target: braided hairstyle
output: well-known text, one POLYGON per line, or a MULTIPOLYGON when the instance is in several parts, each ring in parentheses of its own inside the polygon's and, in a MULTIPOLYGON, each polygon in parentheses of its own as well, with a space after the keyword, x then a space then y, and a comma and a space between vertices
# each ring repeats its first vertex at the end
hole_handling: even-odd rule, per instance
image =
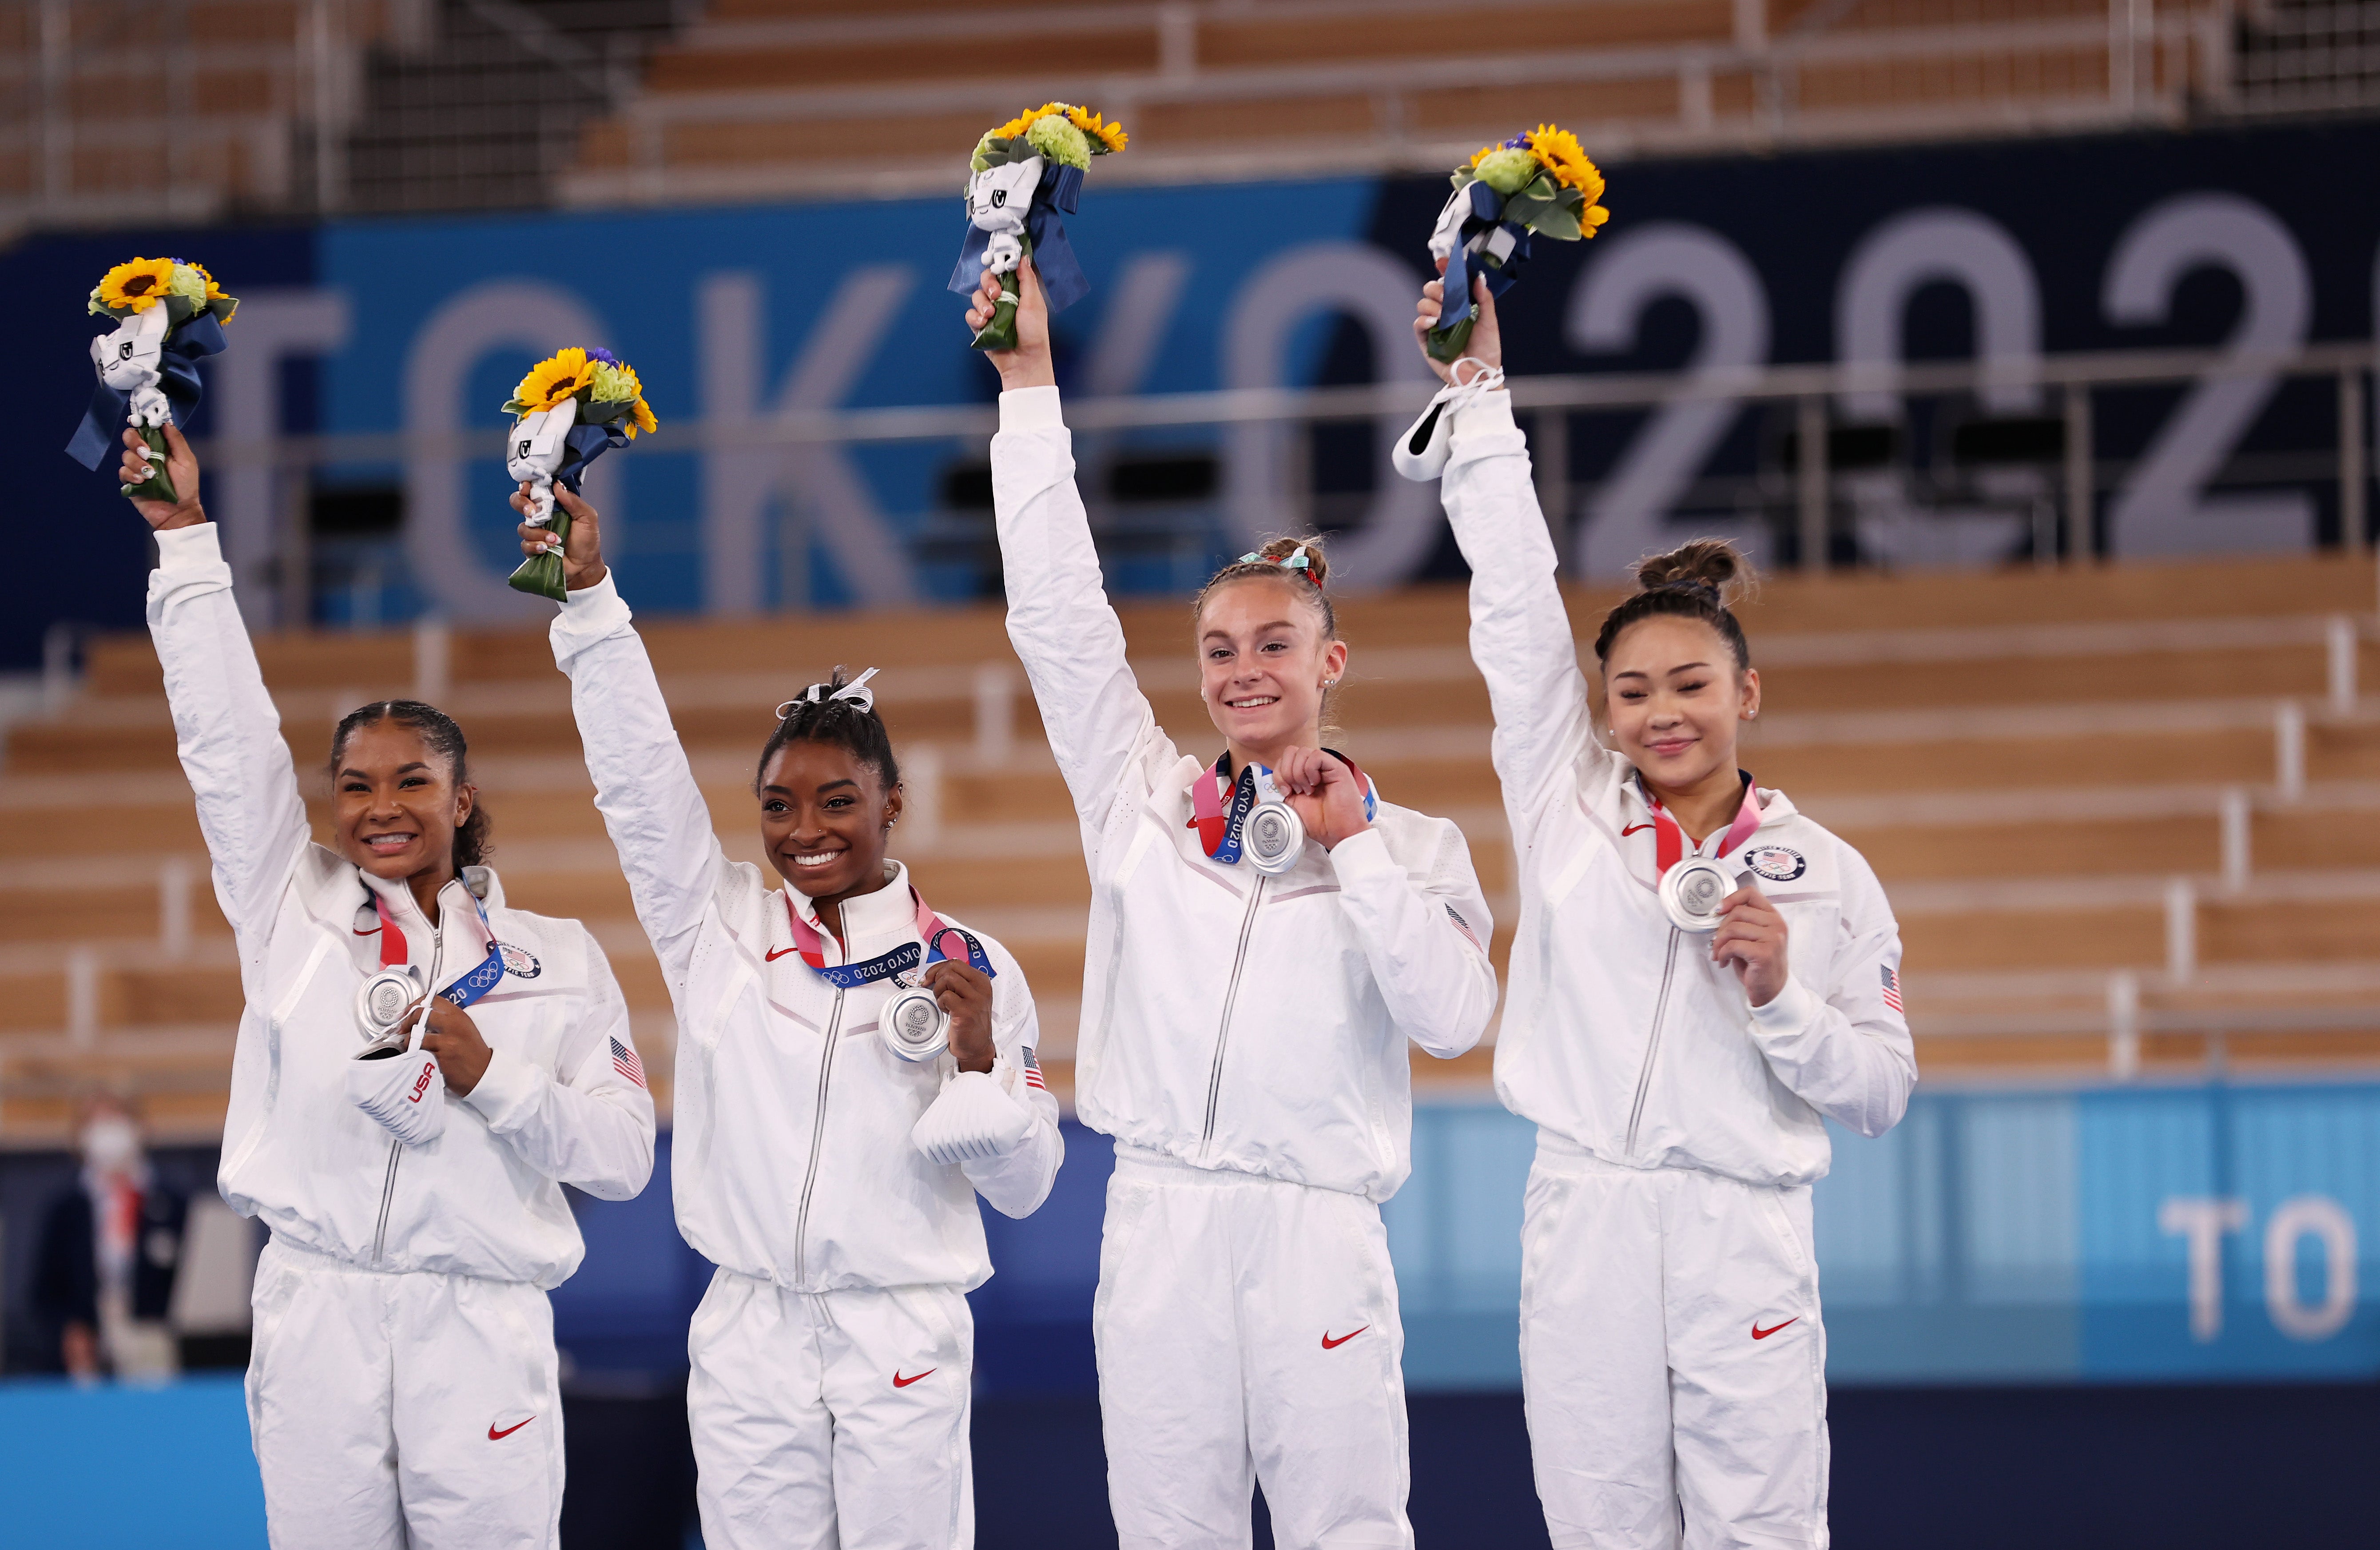
POLYGON ((900 774, 888 730, 879 712, 854 700, 832 697, 849 683, 844 665, 837 664, 815 700, 801 696, 786 703, 786 711, 761 751, 753 783, 757 795, 771 759, 789 743, 812 742, 842 747, 878 773, 888 794, 900 785, 900 774))
MULTIPOLYGON (((469 784, 467 741, 458 724, 437 708, 417 700, 395 699, 370 703, 348 713, 335 727, 329 763, 334 776, 352 733, 364 727, 388 721, 415 732, 428 748, 449 762, 451 778, 457 788, 469 784)), ((493 849, 490 840, 492 821, 485 804, 475 799, 469 817, 455 831, 454 862, 457 868, 481 865, 493 849)))
POLYGON ((1640 589, 1609 611, 1595 641, 1597 662, 1605 661, 1615 640, 1630 625, 1653 615, 1674 615, 1701 620, 1714 629, 1727 645, 1740 672, 1750 667, 1749 643, 1730 605, 1752 592, 1758 579, 1750 561, 1730 543, 1720 539, 1694 539, 1673 551, 1639 561, 1634 575, 1640 589))

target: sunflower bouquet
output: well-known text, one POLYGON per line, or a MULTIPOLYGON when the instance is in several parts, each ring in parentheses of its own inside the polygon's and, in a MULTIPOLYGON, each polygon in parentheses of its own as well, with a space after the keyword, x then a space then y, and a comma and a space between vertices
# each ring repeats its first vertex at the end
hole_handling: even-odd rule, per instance
POLYGON ((972 341, 975 349, 1013 349, 1016 342, 1014 315, 1020 294, 1014 277, 1025 257, 1033 256, 1048 306, 1054 313, 1087 294, 1088 284, 1066 237, 1061 214, 1075 212, 1083 178, 1091 158, 1122 151, 1128 141, 1123 128, 1082 107, 1053 102, 1026 112, 982 135, 973 153, 965 197, 969 226, 948 288, 958 295, 974 295, 987 269, 1002 278, 1002 296, 992 318, 972 341))
POLYGON ((641 381, 634 369, 606 349, 571 347, 538 364, 523 378, 503 408, 516 419, 506 447, 508 474, 531 487, 525 520, 550 528, 558 539, 552 548, 523 561, 507 580, 513 588, 561 601, 566 597, 561 547, 568 538, 570 516, 555 501, 552 488, 557 482, 576 495, 588 465, 607 450, 626 445, 640 431, 656 431, 659 423, 643 397, 641 381))
POLYGON ((66 450, 87 468, 96 470, 117 451, 121 430, 128 425, 140 431, 151 475, 140 484, 120 487, 125 496, 174 502, 179 498, 164 466, 167 456, 164 426, 187 420, 201 399, 197 360, 225 348, 221 324, 231 320, 238 305, 201 265, 166 258, 137 258, 110 269, 88 297, 87 312, 115 321, 113 331, 93 337, 90 350, 98 379, 88 410, 66 450))
POLYGON ((1565 242, 1593 236, 1609 214, 1599 203, 1606 183, 1574 135, 1548 124, 1479 151, 1451 176, 1454 188, 1427 244, 1432 256, 1445 260, 1442 319, 1428 333, 1427 347, 1431 357, 1448 363, 1462 357, 1476 320, 1477 305, 1472 298, 1471 264, 1478 263, 1492 296, 1500 297, 1517 279, 1534 235, 1565 242))

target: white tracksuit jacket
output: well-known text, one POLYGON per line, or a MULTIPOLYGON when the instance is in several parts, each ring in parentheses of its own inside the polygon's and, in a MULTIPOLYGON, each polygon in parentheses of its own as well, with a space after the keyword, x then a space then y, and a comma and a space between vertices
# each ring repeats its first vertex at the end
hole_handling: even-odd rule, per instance
POLYGON ((653 1103, 620 1053, 633 1050, 625 1006, 601 950, 580 924, 510 909, 493 871, 474 866, 446 888, 434 928, 404 886, 382 883, 314 842, 291 762, 210 525, 161 533, 147 611, 221 905, 234 929, 244 993, 219 1181, 225 1201, 273 1232, 257 1278, 249 1405, 275 1545, 541 1545, 552 1542, 562 1490, 561 1420, 546 1290, 570 1277, 584 1251, 562 1183, 610 1200, 634 1197, 650 1176, 653 1103), (382 962, 375 893, 407 937, 407 957, 443 987, 487 954, 474 894, 513 966, 468 1012, 494 1055, 468 1096, 447 1096, 443 1134, 423 1144, 402 1146, 348 1100, 346 1072, 364 1043, 353 1006, 358 986, 382 962))
POLYGON ((1734 971, 1711 962, 1707 938, 1678 932, 1660 908, 1654 824, 1631 765, 1597 743, 1548 535, 1508 394, 1495 391, 1455 411, 1442 497, 1471 572, 1472 646, 1497 718, 1492 748, 1520 860, 1522 906, 1496 1060, 1496 1089, 1506 1106, 1541 1127, 1525 1229, 1522 1350, 1538 1482, 1555 1545, 1664 1546, 1675 1540, 1682 1497, 1689 1544, 1825 1544, 1824 1343, 1811 1241, 1808 1188, 1830 1160, 1824 1118, 1872 1137, 1900 1120, 1917 1073, 1900 1000, 1898 927, 1878 881, 1857 852, 1766 788, 1758 827, 1737 852, 1788 924, 1791 981, 1767 1006, 1752 1008, 1734 971))
POLYGON ((1078 1113, 1117 1141, 1095 1319, 1112 1500, 1123 1545, 1244 1544, 1253 1460, 1283 1544, 1406 1543, 1401 1330, 1378 1207, 1410 1172, 1409 1041, 1442 1058, 1472 1048, 1494 1010, 1497 983, 1484 949, 1493 928, 1463 836, 1453 824, 1381 801, 1372 827, 1274 878, 1208 858, 1191 824, 1191 785, 1210 761, 1176 748, 1131 675, 1122 628, 1106 598, 1054 387, 1004 393, 990 457, 1013 642, 1029 674, 1050 745, 1076 806, 1093 890, 1075 1087, 1078 1113))
POLYGON ((677 1223, 689 1243, 721 1268, 690 1331, 690 1400, 705 1542, 718 1547, 856 1544, 946 1547, 973 1542, 967 1432, 973 1328, 964 1295, 992 1274, 975 1193, 1013 1217, 1030 1214, 1047 1195, 1063 1155, 1057 1104, 1038 1080, 1035 1005, 1021 968, 999 942, 975 932, 993 966, 994 1084, 1029 1118, 1024 1137, 1003 1154, 949 1166, 931 1162, 912 1144, 912 1130, 957 1073, 953 1059, 910 1064, 878 1038, 876 1011, 893 990, 889 982, 838 991, 796 951, 786 909, 789 895, 835 962, 862 962, 918 939, 906 871, 842 908, 846 940, 825 930, 808 899, 725 857, 628 609, 609 578, 571 594, 552 628, 604 817, 667 982, 680 1027, 674 1098, 673 1176, 677 1223))

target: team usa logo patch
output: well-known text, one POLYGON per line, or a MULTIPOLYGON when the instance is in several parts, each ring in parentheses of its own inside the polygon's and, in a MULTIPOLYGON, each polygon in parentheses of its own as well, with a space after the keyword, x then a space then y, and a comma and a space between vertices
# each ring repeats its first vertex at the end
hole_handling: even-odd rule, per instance
POLYGON ((541 972, 540 961, 527 951, 514 945, 498 943, 496 947, 501 956, 505 973, 515 977, 526 979, 538 977, 541 972))
POLYGON ((1744 859, 1750 870, 1762 878, 1773 882, 1789 882, 1802 878, 1807 870, 1807 862, 1800 853, 1783 845, 1767 844, 1755 846, 1746 852, 1744 859))

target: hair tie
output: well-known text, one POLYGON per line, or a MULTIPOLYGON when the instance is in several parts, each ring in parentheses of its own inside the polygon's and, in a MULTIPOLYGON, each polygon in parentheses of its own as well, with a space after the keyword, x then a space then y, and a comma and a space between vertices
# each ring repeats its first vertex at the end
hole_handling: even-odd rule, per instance
POLYGON ((872 713, 874 709, 874 691, 865 686, 880 670, 871 667, 852 681, 838 687, 827 683, 812 684, 796 698, 782 702, 775 710, 780 722, 785 720, 800 706, 844 701, 855 704, 862 713, 872 713))
POLYGON ((1288 556, 1276 559, 1266 556, 1259 551, 1250 551, 1241 556, 1238 564, 1267 564, 1304 573, 1306 580, 1319 587, 1320 583, 1313 576, 1306 541, 1301 540, 1295 550, 1288 556))
POLYGON ((1724 608, 1724 595, 1719 587, 1703 577, 1676 577, 1665 581, 1647 590, 1676 592, 1707 599, 1713 605, 1724 608))

